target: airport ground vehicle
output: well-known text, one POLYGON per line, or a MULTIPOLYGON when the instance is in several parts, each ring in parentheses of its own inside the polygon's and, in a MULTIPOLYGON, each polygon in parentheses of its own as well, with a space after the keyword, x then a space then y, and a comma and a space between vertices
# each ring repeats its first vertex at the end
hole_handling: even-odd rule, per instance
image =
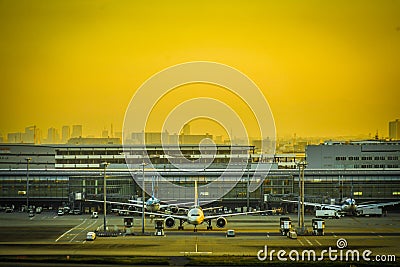
POLYGON ((226 237, 235 237, 235 230, 229 229, 231 230, 227 230, 226 235, 226 237))
POLYGON ((94 219, 98 218, 98 213, 97 212, 93 212, 91 216, 91 218, 95 218, 94 219))
POLYGON ((316 217, 321 218, 340 218, 340 214, 335 210, 323 209, 319 209, 321 210, 316 210, 316 217))
POLYGON ((383 213, 382 210, 382 208, 367 208, 363 209, 359 209, 358 211, 358 215, 361 216, 376 216, 381 217, 383 213))
POLYGON ((64 210, 63 209, 59 209, 57 213, 58 216, 63 216, 64 214, 64 210))
POLYGON ((35 215, 35 214, 34 210, 30 210, 29 213, 29 217, 34 217, 35 215))
POLYGON ((313 218, 312 221, 312 227, 313 235, 324 235, 325 223, 325 221, 323 219, 319 218, 313 218))
POLYGON ((90 241, 94 241, 96 237, 96 233, 94 232, 88 232, 86 236, 86 240, 90 241))
POLYGON ((281 217, 280 220, 280 231, 283 236, 287 235, 290 230, 291 230, 292 226, 292 222, 290 218, 291 217, 281 217))

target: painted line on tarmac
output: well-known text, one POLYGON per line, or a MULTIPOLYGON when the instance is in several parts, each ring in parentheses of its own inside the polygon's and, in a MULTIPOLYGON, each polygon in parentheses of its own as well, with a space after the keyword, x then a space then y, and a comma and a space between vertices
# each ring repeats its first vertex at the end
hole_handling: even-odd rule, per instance
POLYGON ((57 242, 60 240, 60 239, 73 230, 77 227, 81 226, 82 224, 86 222, 87 219, 86 218, 83 222, 67 231, 64 233, 54 241, 57 242))
POLYGON ((303 246, 304 246, 304 243, 299 239, 297 239, 299 243, 303 246))
POLYGON ((372 231, 371 232, 372 234, 377 235, 377 236, 382 238, 383 236, 376 233, 372 231))
POLYGON ((320 246, 322 246, 322 244, 317 240, 313 240, 320 246))
POLYGON ((195 252, 179 252, 182 254, 186 254, 184 255, 191 254, 212 254, 212 252, 199 252, 193 251, 195 252))
POLYGON ((306 242, 310 245, 313 245, 311 241, 306 238, 304 238, 306 242))
MULTIPOLYGON (((97 224, 97 218, 95 221, 79 232, 80 233, 75 234, 75 236, 68 242, 71 242, 79 235, 84 231, 88 229, 90 227, 92 227, 96 222, 97 224)), ((75 230, 79 229, 83 229, 81 228, 78 228, 75 230)), ((82 242, 80 241, 75 241, 78 242, 82 242)))
POLYGON ((336 239, 337 235, 333 232, 332 233, 332 234, 336 239))

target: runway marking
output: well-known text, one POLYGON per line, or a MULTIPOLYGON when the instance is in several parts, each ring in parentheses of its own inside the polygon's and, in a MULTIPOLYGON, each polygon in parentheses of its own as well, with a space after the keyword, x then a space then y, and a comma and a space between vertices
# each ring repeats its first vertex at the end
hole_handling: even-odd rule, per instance
POLYGON ((322 244, 317 240, 313 240, 320 246, 322 246, 322 244))
POLYGON ((371 231, 372 234, 376 234, 377 236, 382 238, 383 236, 378 234, 375 232, 371 231))
POLYGON ((335 238, 338 237, 333 231, 332 233, 335 238))
POLYGON ((310 241, 306 238, 305 237, 306 242, 310 245, 313 245, 311 241, 310 241))
MULTIPOLYGON (((88 228, 92 226, 96 223, 97 223, 97 218, 95 221, 85 228, 78 233, 76 234, 75 235, 69 242, 71 242, 79 235, 84 231, 88 229, 88 228)), ((83 229, 81 228, 77 228, 77 230, 79 229, 83 229)), ((80 241, 75 241, 78 242, 82 242, 80 241)))
POLYGON ((299 243, 303 246, 304 246, 304 243, 299 239, 297 239, 299 243))
POLYGON ((196 241, 195 247, 195 251, 193 252, 181 252, 179 253, 188 254, 212 254, 212 252, 202 252, 198 251, 198 244, 196 241))
POLYGON ((57 242, 60 240, 60 239, 73 230, 77 227, 81 226, 82 224, 86 222, 87 219, 85 219, 82 223, 72 228, 64 233, 54 241, 57 242))

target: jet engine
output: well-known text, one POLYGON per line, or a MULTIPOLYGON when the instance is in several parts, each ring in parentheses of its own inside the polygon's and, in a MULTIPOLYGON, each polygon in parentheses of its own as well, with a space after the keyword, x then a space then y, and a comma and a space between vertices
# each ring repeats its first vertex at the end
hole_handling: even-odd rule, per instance
POLYGON ((179 209, 179 207, 175 205, 171 206, 169 208, 172 213, 177 213, 179 209))
POLYGON ((165 225, 167 228, 171 228, 174 227, 175 223, 175 219, 172 217, 167 217, 165 220, 165 225))
POLYGON ((225 218, 223 217, 219 217, 216 221, 216 226, 219 228, 221 228, 225 227, 225 226, 227 222, 225 218))

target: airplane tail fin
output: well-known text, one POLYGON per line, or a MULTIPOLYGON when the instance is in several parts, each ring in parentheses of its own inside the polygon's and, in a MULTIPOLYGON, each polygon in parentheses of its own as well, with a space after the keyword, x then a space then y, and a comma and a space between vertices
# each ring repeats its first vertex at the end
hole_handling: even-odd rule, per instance
POLYGON ((197 182, 197 180, 195 180, 195 189, 193 190, 195 190, 194 194, 195 192, 194 205, 195 207, 199 207, 198 191, 197 182))

